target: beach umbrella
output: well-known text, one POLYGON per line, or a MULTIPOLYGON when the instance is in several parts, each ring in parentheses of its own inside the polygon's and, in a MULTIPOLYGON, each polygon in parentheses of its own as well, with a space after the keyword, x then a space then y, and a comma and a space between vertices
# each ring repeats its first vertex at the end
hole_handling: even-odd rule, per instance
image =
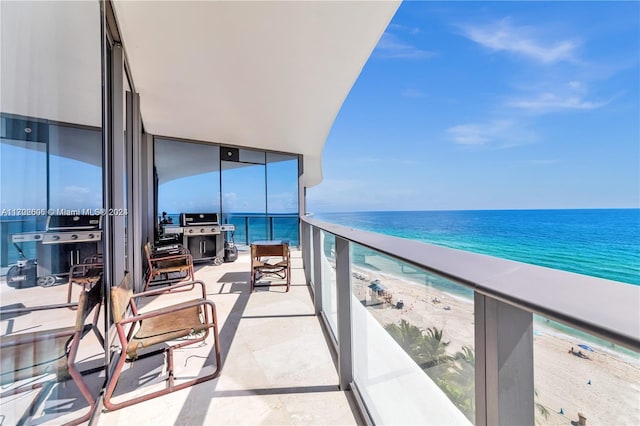
POLYGON ((374 291, 377 291, 375 292, 386 290, 386 287, 385 287, 378 282, 373 281, 368 287, 374 291))
POLYGON ((585 344, 579 344, 578 346, 586 350, 593 352, 595 352, 592 348, 585 344))

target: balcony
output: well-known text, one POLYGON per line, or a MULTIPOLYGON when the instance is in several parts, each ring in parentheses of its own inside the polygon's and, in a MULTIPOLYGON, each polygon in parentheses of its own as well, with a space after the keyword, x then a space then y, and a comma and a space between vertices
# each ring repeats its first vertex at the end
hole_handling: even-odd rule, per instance
MULTIPOLYGON (((243 250, 235 263, 197 266, 196 278, 205 281, 208 298, 215 302, 219 313, 223 370, 218 379, 120 410, 98 412, 91 424, 129 424, 133 421, 157 424, 352 424, 371 423, 468 424, 511 424, 514 417, 530 416, 524 423, 561 424, 579 420, 578 413, 597 424, 612 419, 618 424, 634 424, 640 417, 638 402, 640 371, 637 322, 629 321, 638 303, 637 287, 344 228, 303 218, 302 250, 293 250, 292 289, 286 294, 283 287, 261 288, 249 295, 249 254, 243 250), (388 325, 398 318, 415 322, 423 332, 433 324, 452 342, 446 362, 421 361, 398 340, 388 325), (472 405, 466 405, 445 384, 460 383, 452 376, 436 372, 463 365, 453 354, 463 352, 465 345, 476 354, 466 366, 472 405), (393 281, 396 266, 401 264, 404 274, 430 277, 428 286, 403 286, 393 281), (585 359, 566 352, 568 348, 587 341, 596 352, 586 352, 585 359), (605 295, 618 308, 586 312, 605 295), (374 278, 390 292, 391 300, 370 285, 374 278), (362 269, 355 257, 363 254, 368 264, 379 268, 362 269), (549 320, 556 320, 581 332, 549 326, 549 320), (534 281, 538 283, 537 292, 526 289, 534 281), (546 286, 554 286, 553 295, 545 295, 546 286), (575 286, 582 286, 582 295, 576 298, 575 286), (622 395, 615 404, 609 401, 610 396, 622 395), (548 411, 540 418, 539 406, 548 411), (551 296, 544 306, 539 299, 551 296), (549 379, 548 369, 557 377, 549 379)), ((31 415, 33 421, 54 424, 72 418, 87 407, 73 402, 72 383, 50 393, 47 402, 31 415)), ((161 370, 136 360, 118 387, 125 392, 140 386, 161 386, 161 370)), ((184 348, 177 357, 181 373, 188 376, 211 366, 211 343, 194 349, 184 348)), ((1 400, 6 421, 18 423, 35 391, 1 400)), ((3 336, 18 330, 42 328, 38 311, 4 322, 3 336)), ((43 290, 62 301, 66 294, 66 286, 20 290, 20 303, 36 305, 43 290)), ((99 358, 100 346, 92 339, 87 344, 81 360, 89 364, 99 358)), ((105 373, 96 373, 88 382, 98 390, 105 373)), ((13 292, 4 290, 3 305, 10 304, 13 292)), ((158 298, 143 308, 160 307, 158 298)), ((187 295, 176 294, 171 303, 187 295)))
MULTIPOLYGON (((292 288, 286 294, 283 287, 261 288, 249 295, 249 254, 242 251, 237 261, 219 266, 207 265, 197 266, 196 278, 206 282, 208 297, 215 302, 219 314, 223 370, 218 379, 117 411, 103 413, 95 423, 107 425, 140 423, 155 424, 358 424, 347 395, 338 388, 338 377, 331 352, 314 308, 309 288, 305 283, 300 250, 292 252, 292 288)), ((129 376, 124 375, 118 388, 125 392, 140 385, 154 386, 161 371, 145 369, 147 365, 158 366, 144 360, 132 363, 129 376)), ((81 404, 52 416, 49 406, 67 401, 61 391, 33 415, 32 420, 58 423, 78 416, 87 407, 81 404)), ((176 355, 176 362, 184 362, 188 367, 178 369, 183 374, 197 374, 203 362, 207 366, 212 346, 208 340, 208 345, 194 349, 186 348, 176 355)), ((2 403, 4 416, 8 424, 15 424, 23 413, 25 401, 37 394, 35 390, 24 394, 19 398, 3 398, 2 403)), ((66 296, 66 285, 48 288, 21 289, 21 303, 38 302, 36 293, 46 291, 63 300, 66 296), (25 299, 24 291, 32 291, 32 299, 25 299)), ((20 318, 20 324, 13 323, 13 330, 29 327, 26 321, 36 321, 38 312, 20 318)), ((178 294, 171 298, 171 304, 190 295, 178 294)), ((99 385, 101 375, 93 375, 92 384, 99 385)), ((160 307, 155 299, 145 309, 160 307)), ((100 347, 91 339, 85 347, 100 347)), ((10 302, 4 292, 3 304, 10 302)), ((30 327, 41 328, 42 324, 34 323, 30 327)), ((74 388, 69 382, 64 388, 74 388)))
MULTIPOLYGON (((294 252, 293 290, 285 294, 280 287, 248 294, 249 260, 245 251, 234 264, 201 265, 196 273, 219 310, 223 368, 218 379, 117 411, 105 411, 100 402, 109 370, 98 369, 117 357, 104 308, 98 321, 109 334, 104 348, 91 333, 85 339, 77 360, 86 368, 99 368, 85 378, 99 405, 89 424, 480 424, 636 424, 640 424, 640 323, 640 287, 562 272, 345 228, 301 217, 300 250, 294 252)), ((105 208, 130 214, 105 217, 100 248, 105 260, 105 291, 128 270, 143 281, 143 242, 157 240, 157 216, 165 207, 164 184, 198 176, 174 190, 176 206, 219 213, 236 225, 239 245, 257 239, 248 229, 260 222, 262 238, 289 238, 282 232, 289 217, 226 217, 231 212, 250 212, 233 205, 234 198, 261 206, 257 213, 292 212, 297 239, 298 216, 305 214, 305 190, 321 181, 321 158, 326 137, 344 100, 398 6, 398 2, 153 2, 2 2, 3 67, 2 142, 3 195, 11 193, 16 200, 4 207, 105 208), (283 189, 273 185, 270 167, 290 164, 286 185, 293 210, 279 210, 274 202, 283 189)), ((2 337, 70 325, 75 314, 65 303, 67 286, 15 288, 1 279, 2 337), (55 311, 34 309, 46 304, 60 305, 55 311)), ((17 383, 2 381, 1 424, 61 424, 87 412, 88 405, 68 381, 14 395, 7 394, 17 383)), ((160 369, 140 360, 128 366, 122 389, 161 385, 160 369)), ((34 218, 0 225, 0 266, 7 267, 19 258, 7 249, 10 235, 43 228, 34 218)), ((188 375, 211 367, 211 344, 182 350, 177 359, 188 375)), ((2 367, 26 360, 3 353, 2 367)), ((52 376, 49 372, 21 382, 29 386, 52 376)), ((25 250, 28 258, 38 257, 35 240, 25 250)), ((42 266, 54 257, 46 254, 38 259, 42 266)), ((162 306, 158 298, 144 308, 162 306)))

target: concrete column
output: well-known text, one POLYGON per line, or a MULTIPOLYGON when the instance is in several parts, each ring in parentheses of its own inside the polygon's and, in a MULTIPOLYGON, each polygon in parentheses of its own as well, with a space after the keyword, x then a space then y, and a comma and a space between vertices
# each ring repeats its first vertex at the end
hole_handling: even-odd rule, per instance
MULTIPOLYGON (((105 199, 105 209, 109 210, 122 211, 125 207, 124 178, 126 172, 125 163, 126 155, 124 135, 123 109, 124 93, 123 83, 124 61, 122 46, 116 43, 112 48, 111 55, 111 135, 109 154, 109 168, 106 177, 109 181, 109 193, 105 199)), ((109 282, 113 285, 117 285, 122 278, 127 267, 125 263, 125 217, 121 215, 106 215, 102 221, 108 224, 105 231, 109 233, 110 247, 106 248, 110 255, 110 270, 111 276, 109 282)))
POLYGON ((351 265, 349 241, 337 236, 335 237, 336 251, 336 273, 337 295, 337 333, 338 347, 339 381, 340 389, 347 390, 353 380, 352 349, 352 332, 351 328, 352 324, 351 313, 351 265))
POLYGON ((303 271, 304 269, 305 280, 306 284, 310 284, 311 280, 311 272, 310 251, 311 247, 310 242, 310 225, 304 222, 300 222, 300 243, 302 251, 303 271))
POLYGON ((533 314, 508 304, 476 293, 475 297, 476 355, 476 425, 534 425, 533 332, 533 314))
POLYGON ((322 275, 321 264, 322 248, 321 229, 312 226, 313 265, 314 293, 314 305, 316 314, 320 314, 322 310, 322 275))

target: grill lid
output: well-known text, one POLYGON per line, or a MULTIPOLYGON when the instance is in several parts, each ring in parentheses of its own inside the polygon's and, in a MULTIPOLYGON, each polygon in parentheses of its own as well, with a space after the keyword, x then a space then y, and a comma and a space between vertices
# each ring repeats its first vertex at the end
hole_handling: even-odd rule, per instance
POLYGON ((180 216, 180 220, 181 226, 189 226, 212 225, 217 225, 219 222, 217 213, 182 213, 180 216))
POLYGON ((102 215, 52 215, 47 217, 46 232, 57 231, 86 230, 96 230, 101 229, 102 221, 102 215))

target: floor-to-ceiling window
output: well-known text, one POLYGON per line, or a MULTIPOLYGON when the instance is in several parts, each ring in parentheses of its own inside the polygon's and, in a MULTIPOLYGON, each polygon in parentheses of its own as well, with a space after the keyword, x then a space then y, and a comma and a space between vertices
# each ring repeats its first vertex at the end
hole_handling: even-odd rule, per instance
POLYGON ((299 246, 298 191, 298 157, 294 155, 281 154, 268 152, 266 158, 267 162, 266 168, 268 230, 270 238, 276 240, 287 240, 292 245, 299 246))
POLYGON ((163 215, 175 225, 179 225, 179 214, 184 213, 220 213, 220 193, 219 146, 211 144, 192 143, 161 138, 155 138, 155 166, 158 182, 157 203, 159 222, 163 219, 163 215))
POLYGON ((81 291, 100 290, 99 278, 84 288, 70 279, 70 273, 84 274, 83 263, 99 262, 104 249, 101 229, 103 200, 101 29, 100 2, 0 2, 1 35, 0 154, 0 342, 1 346, 0 397, 3 424, 60 424, 88 416, 104 381, 103 322, 92 313, 82 320, 87 324, 87 333, 74 333, 74 324, 84 311, 76 308, 81 291))
POLYGON ((257 151, 245 149, 221 147, 221 166, 222 210, 225 223, 233 224, 236 228, 235 235, 236 241, 242 244, 247 244, 252 241, 268 239, 268 223, 266 215, 266 155, 264 151, 257 151))
POLYGON ((159 242, 185 242, 179 231, 180 213, 218 213, 220 223, 235 225, 235 231, 225 233, 224 238, 242 245, 258 240, 279 239, 288 241, 293 245, 298 245, 298 156, 263 151, 221 146, 209 143, 200 143, 156 137, 154 141, 154 162, 157 208, 156 226, 159 242))

